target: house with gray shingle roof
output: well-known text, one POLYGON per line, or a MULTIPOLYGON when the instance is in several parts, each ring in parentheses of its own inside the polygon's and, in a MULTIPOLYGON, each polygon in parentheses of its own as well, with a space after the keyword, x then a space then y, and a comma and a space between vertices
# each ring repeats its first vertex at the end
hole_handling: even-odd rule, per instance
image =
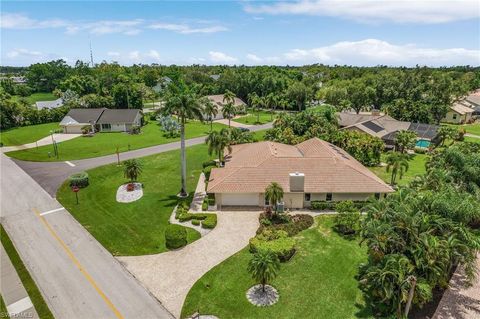
POLYGON ((60 125, 63 129, 64 133, 82 133, 82 128, 86 126, 91 126, 95 131, 104 132, 130 132, 134 126, 140 126, 142 115, 139 109, 117 109, 95 108, 85 108, 83 109, 71 109, 61 121, 60 125))
POLYGON ((36 107, 38 110, 45 109, 54 109, 63 106, 63 100, 64 99, 60 98, 52 101, 38 101, 35 103, 36 107))

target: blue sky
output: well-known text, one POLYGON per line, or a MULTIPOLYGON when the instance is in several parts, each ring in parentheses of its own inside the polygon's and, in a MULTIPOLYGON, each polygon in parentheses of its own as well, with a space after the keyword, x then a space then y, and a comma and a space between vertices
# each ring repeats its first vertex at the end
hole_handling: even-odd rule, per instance
POLYGON ((95 62, 114 61, 127 65, 135 63, 190 64, 258 64, 299 65, 312 63, 366 65, 429 65, 433 66, 467 64, 480 66, 480 2, 473 0, 419 0, 301 0, 292 2, 222 1, 137 1, 133 2, 123 1, 66 1, 62 2, 46 1, 2 1, 1 14, 1 65, 22 65, 62 58, 72 64, 78 59, 89 60, 89 43, 92 43, 95 62))

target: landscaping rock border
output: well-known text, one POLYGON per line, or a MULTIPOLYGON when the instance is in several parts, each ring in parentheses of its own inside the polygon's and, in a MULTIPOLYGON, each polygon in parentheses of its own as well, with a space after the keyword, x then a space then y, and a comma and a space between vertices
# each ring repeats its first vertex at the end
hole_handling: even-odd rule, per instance
POLYGON ((263 292, 261 283, 252 287, 246 292, 246 296, 250 303, 256 306, 261 307, 265 307, 273 305, 278 302, 279 298, 279 294, 277 290, 273 286, 267 285, 265 287, 265 292, 263 292))
POLYGON ((134 185, 134 190, 132 191, 127 191, 127 187, 128 183, 124 184, 119 187, 116 194, 116 198, 117 202, 124 203, 128 203, 136 201, 140 199, 143 195, 143 191, 142 184, 140 183, 133 183, 134 185))

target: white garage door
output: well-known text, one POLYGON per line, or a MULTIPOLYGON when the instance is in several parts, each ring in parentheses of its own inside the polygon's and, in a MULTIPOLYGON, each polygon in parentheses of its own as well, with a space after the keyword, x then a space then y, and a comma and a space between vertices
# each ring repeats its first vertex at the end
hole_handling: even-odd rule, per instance
POLYGON ((222 196, 222 205, 227 206, 258 206, 259 204, 259 194, 255 193, 229 194, 223 193, 222 196))

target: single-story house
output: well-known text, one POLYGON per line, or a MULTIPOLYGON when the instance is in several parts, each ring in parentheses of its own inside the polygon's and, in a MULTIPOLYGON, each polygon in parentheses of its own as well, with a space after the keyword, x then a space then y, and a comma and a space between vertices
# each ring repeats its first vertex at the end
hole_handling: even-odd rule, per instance
POLYGON ((117 109, 95 108, 85 108, 83 109, 71 109, 61 121, 60 125, 63 129, 64 133, 82 133, 82 128, 90 125, 94 131, 109 132, 129 132, 133 126, 140 126, 142 116, 140 110, 134 109, 117 109))
POLYGON ((152 88, 154 92, 159 93, 165 89, 173 80, 167 76, 164 76, 158 81, 156 85, 152 88))
POLYGON ((436 143, 438 138, 438 131, 440 127, 436 125, 409 122, 405 121, 399 121, 385 114, 363 114, 339 113, 338 116, 339 120, 339 124, 343 129, 360 131, 379 138, 383 140, 387 148, 394 148, 396 136, 399 131, 405 130, 415 132, 417 136, 417 146, 422 147, 426 147, 432 143, 436 143))
POLYGON ((228 206, 245 206, 262 207, 269 204, 265 198, 265 189, 270 183, 275 182, 279 183, 284 191, 283 203, 286 208, 300 208, 309 207, 312 201, 331 201, 354 200, 364 201, 371 196, 379 197, 384 194, 394 192, 392 188, 342 149, 317 138, 313 138, 296 145, 289 145, 268 141, 235 145, 232 146, 232 151, 226 158, 225 167, 212 169, 208 183, 207 193, 214 194, 218 209, 228 206))
POLYGON ((38 110, 45 109, 54 109, 63 106, 63 100, 64 99, 60 98, 53 101, 38 101, 35 103, 36 107, 38 110))
POLYGON ((208 77, 212 78, 214 81, 218 81, 220 79, 221 75, 219 74, 213 74, 208 77))
MULTIPOLYGON (((224 97, 223 93, 218 95, 212 95, 206 96, 210 101, 218 106, 218 112, 214 119, 213 120, 223 119, 224 117, 222 111, 224 103, 224 97)), ((244 101, 237 97, 235 97, 235 101, 234 105, 237 109, 244 110, 245 110, 247 105, 244 101)))
POLYGON ((442 120, 442 122, 457 124, 461 124, 470 122, 472 120, 472 116, 475 110, 472 108, 466 105, 461 101, 462 102, 456 102, 451 106, 446 115, 442 120))

